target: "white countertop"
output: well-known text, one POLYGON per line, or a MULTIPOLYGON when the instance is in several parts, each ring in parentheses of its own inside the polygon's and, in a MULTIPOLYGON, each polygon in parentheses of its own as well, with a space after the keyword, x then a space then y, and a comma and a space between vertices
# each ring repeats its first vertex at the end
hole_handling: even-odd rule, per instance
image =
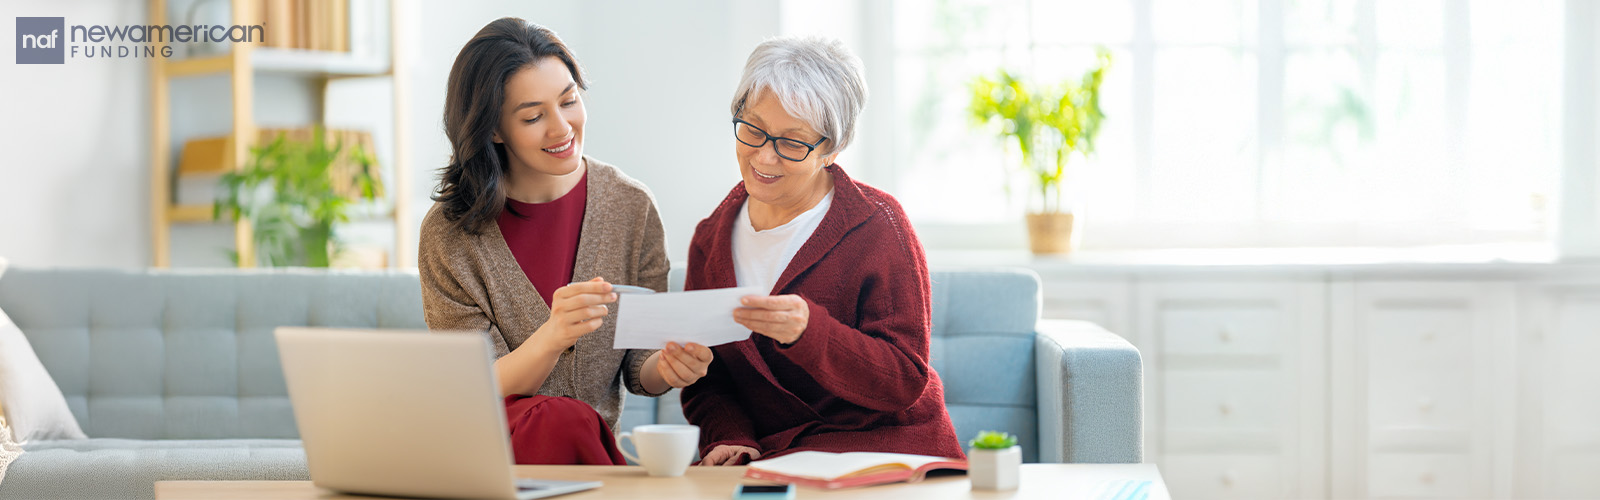
POLYGON ((1477 278, 1503 276, 1508 278, 1535 275, 1600 274, 1600 259, 1559 260, 1549 245, 1516 244, 1395 248, 1350 247, 1346 248, 1237 248, 1134 250, 1123 251, 1083 250, 1063 256, 1035 256, 1025 250, 952 250, 930 249, 927 254, 930 266, 936 268, 1024 267, 1045 274, 1169 274, 1222 272, 1252 274, 1317 274, 1321 273, 1459 275, 1477 278))

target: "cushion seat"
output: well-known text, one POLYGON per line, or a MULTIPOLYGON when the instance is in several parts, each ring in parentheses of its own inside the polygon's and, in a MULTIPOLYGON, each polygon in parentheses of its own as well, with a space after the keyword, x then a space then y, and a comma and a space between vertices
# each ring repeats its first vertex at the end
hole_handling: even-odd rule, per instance
POLYGON ((306 458, 300 441, 292 439, 249 439, 157 440, 98 438, 94 439, 41 441, 24 444, 24 459, 13 463, 5 478, 6 498, 115 498, 138 492, 138 498, 154 498, 153 485, 157 480, 308 480, 306 458), (85 481, 85 476, 93 477, 93 481, 85 481))

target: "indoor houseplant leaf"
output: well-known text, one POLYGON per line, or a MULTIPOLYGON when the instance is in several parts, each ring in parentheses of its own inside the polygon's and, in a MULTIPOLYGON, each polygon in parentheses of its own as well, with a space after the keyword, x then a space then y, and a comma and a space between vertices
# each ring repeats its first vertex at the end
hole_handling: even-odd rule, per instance
POLYGON ((1035 253, 1064 253, 1071 248, 1074 215, 1065 206, 1062 189, 1067 176, 1067 166, 1074 153, 1084 156, 1094 153, 1096 139, 1105 116, 1100 105, 1100 87, 1111 64, 1111 53, 1103 47, 1097 51, 1096 64, 1078 79, 1051 86, 1036 85, 1009 71, 999 69, 994 76, 979 76, 970 83, 971 94, 968 110, 975 125, 994 133, 1006 144, 1016 144, 1020 155, 1020 170, 1030 179, 1034 201, 1027 217, 1030 236, 1030 245, 1035 253))
POLYGON ((382 196, 382 186, 378 179, 376 161, 358 145, 347 150, 341 140, 330 145, 321 126, 315 126, 307 138, 292 138, 281 132, 265 144, 251 148, 252 156, 244 168, 224 174, 221 180, 222 193, 215 205, 214 216, 220 218, 226 214, 236 221, 243 219, 251 223, 253 240, 259 263, 272 266, 328 267, 339 247, 334 224, 349 221, 349 213, 357 201, 372 201, 382 196))

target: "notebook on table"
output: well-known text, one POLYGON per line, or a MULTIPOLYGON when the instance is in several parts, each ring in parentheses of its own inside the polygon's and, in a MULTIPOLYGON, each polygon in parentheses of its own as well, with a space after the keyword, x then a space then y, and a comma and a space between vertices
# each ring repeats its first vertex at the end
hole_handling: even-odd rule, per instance
POLYGON ((750 463, 745 478, 785 483, 790 483, 822 489, 837 489, 900 482, 916 482, 921 480, 931 471, 945 469, 959 471, 967 471, 967 463, 962 460, 940 457, 905 454, 866 452, 835 453, 814 451, 803 451, 780 457, 750 463))

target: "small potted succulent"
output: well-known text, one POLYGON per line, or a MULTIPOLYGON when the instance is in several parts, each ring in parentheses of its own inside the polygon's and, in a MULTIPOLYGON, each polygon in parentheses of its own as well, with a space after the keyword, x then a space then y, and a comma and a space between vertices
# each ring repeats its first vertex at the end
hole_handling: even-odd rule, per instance
POLYGON ((1002 491, 1013 490, 1018 487, 1021 461, 1021 450, 1016 438, 1008 433, 991 431, 981 431, 978 436, 969 442, 970 449, 968 453, 968 473, 973 490, 987 490, 1002 491))

